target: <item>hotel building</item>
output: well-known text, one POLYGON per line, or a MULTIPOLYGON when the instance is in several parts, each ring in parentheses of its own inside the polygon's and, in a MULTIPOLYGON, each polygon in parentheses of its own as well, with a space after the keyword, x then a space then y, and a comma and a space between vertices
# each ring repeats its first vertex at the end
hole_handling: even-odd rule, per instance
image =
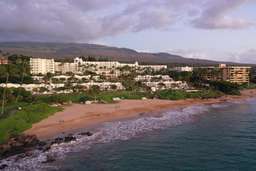
POLYGON ((171 68, 171 70, 179 72, 193 72, 193 67, 186 66, 184 67, 177 67, 171 68))
POLYGON ((78 65, 74 63, 70 63, 64 62, 66 63, 59 62, 55 62, 55 72, 63 74, 70 73, 77 73, 78 71, 78 65))
POLYGON ((205 70, 204 74, 204 78, 208 80, 225 81, 227 81, 233 83, 240 84, 249 83, 250 81, 250 77, 251 67, 243 66, 228 66, 225 64, 221 64, 217 67, 198 67, 205 70))
POLYGON ((36 58, 30 58, 30 71, 32 75, 44 74, 42 75, 44 75, 48 73, 53 73, 54 75, 55 71, 55 64, 54 59, 50 59, 36 58))
POLYGON ((0 65, 4 65, 8 64, 8 59, 0 55, 0 65))
POLYGON ((118 76, 120 73, 119 69, 126 66, 137 69, 144 69, 149 68, 155 70, 153 71, 158 71, 162 69, 166 69, 168 65, 140 65, 136 62, 132 64, 128 63, 121 63, 117 61, 85 61, 81 58, 76 57, 78 58, 75 58, 73 63, 71 63, 55 62, 54 59, 32 58, 30 58, 30 62, 31 74, 34 75, 42 74, 44 75, 48 73, 58 73, 65 74, 70 72, 73 73, 77 74, 82 73, 86 70, 89 70, 94 72, 100 75, 111 76, 118 76))
POLYGON ((167 65, 139 65, 138 62, 132 63, 133 64, 127 63, 121 63, 117 61, 83 61, 83 59, 78 57, 74 59, 74 63, 75 63, 81 66, 82 65, 89 67, 95 67, 97 69, 103 70, 110 69, 114 69, 121 68, 127 66, 135 68, 140 69, 150 68, 156 71, 158 71, 162 69, 167 69, 167 65))
POLYGON ((227 67, 222 68, 221 67, 222 71, 223 80, 229 81, 230 82, 239 84, 248 83, 250 82, 250 73, 251 67, 239 66, 229 66, 227 67))

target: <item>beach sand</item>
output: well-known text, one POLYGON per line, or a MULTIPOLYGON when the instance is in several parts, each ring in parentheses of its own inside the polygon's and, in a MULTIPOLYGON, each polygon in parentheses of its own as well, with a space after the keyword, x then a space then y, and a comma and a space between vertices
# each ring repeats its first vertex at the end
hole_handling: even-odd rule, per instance
POLYGON ((186 107, 196 105, 222 103, 226 101, 241 100, 249 98, 256 97, 256 90, 243 90, 241 96, 224 96, 220 98, 214 99, 195 99, 179 100, 175 101, 167 100, 123 100, 117 103, 111 104, 92 104, 88 105, 80 104, 75 104, 68 106, 64 106, 64 110, 53 115, 45 119, 40 122, 33 125, 31 129, 25 131, 25 135, 26 134, 36 135, 39 139, 43 140, 50 139, 64 133, 75 132, 73 131, 85 129, 91 127, 96 126, 105 122, 110 122, 124 119, 128 119, 138 117, 142 115, 150 114, 182 107, 186 107))

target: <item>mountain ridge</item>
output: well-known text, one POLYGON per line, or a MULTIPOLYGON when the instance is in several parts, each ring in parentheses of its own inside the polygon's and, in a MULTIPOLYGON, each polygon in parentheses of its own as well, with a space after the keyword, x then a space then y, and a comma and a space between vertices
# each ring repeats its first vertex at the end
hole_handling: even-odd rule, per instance
POLYGON ((66 43, 44 42, 0 42, 0 50, 14 54, 21 54, 29 56, 38 57, 50 58, 61 59, 68 59, 73 58, 77 56, 89 56, 102 57, 107 58, 111 60, 117 60, 121 62, 132 62, 137 61, 141 63, 156 64, 181 65, 194 65, 192 66, 201 65, 216 65, 220 63, 237 64, 230 62, 223 62, 203 59, 187 58, 177 55, 172 54, 165 52, 152 53, 146 52, 139 52, 135 50, 127 48, 122 48, 103 45, 83 43, 66 43))

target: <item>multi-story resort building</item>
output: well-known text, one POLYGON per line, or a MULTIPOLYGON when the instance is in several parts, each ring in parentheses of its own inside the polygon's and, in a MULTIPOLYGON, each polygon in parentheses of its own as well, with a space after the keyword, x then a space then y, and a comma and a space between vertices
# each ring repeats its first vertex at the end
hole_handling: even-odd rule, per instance
POLYGON ((222 68, 221 67, 223 75, 223 80, 229 81, 229 82, 241 84, 245 83, 249 83, 250 81, 250 71, 251 67, 239 66, 230 66, 222 68))
POLYGON ((252 67, 251 70, 251 75, 250 73, 251 77, 250 79, 253 80, 251 81, 255 83, 256 81, 256 67, 252 67))
POLYGON ((117 61, 83 61, 83 59, 78 57, 74 59, 74 63, 81 65, 87 66, 88 67, 93 66, 98 69, 114 69, 121 68, 126 66, 139 69, 148 68, 150 68, 156 71, 167 68, 167 65, 139 65, 139 63, 137 62, 130 64, 132 63, 121 63, 117 61))
POLYGON ((32 75, 37 75, 42 74, 44 75, 48 73, 55 73, 55 64, 54 59, 50 59, 36 58, 30 58, 30 71, 32 75))
POLYGON ((0 55, 0 65, 4 65, 8 64, 8 59, 0 55))
POLYGON ((89 70, 95 72, 96 74, 110 76, 118 76, 120 73, 118 69, 119 69, 126 66, 138 69, 142 69, 149 68, 153 69, 154 71, 158 71, 162 69, 166 69, 168 65, 140 65, 136 62, 132 64, 128 63, 121 63, 117 61, 85 61, 81 58, 76 57, 78 58, 75 58, 73 63, 69 63, 55 62, 54 59, 30 58, 30 62, 31 74, 35 75, 42 74, 44 75, 48 73, 59 73, 63 74, 71 72, 72 73, 82 73, 86 70, 89 70))
POLYGON ((186 66, 184 67, 177 67, 171 68, 171 70, 181 72, 193 72, 193 67, 186 66))
POLYGON ((200 67, 200 69, 204 69, 205 71, 203 72, 204 76, 205 79, 210 80, 223 81, 227 81, 233 83, 242 84, 251 82, 250 81, 250 73, 251 67, 243 66, 228 66, 225 64, 221 64, 217 67, 200 67))
POLYGON ((66 63, 59 62, 55 62, 55 72, 58 73, 64 74, 69 73, 77 73, 78 71, 78 65, 76 63, 72 63, 64 62, 66 63))
POLYGON ((139 76, 135 77, 135 81, 139 81, 143 83, 146 86, 150 88, 153 92, 158 90, 171 89, 185 89, 183 90, 189 89, 189 87, 187 83, 182 81, 176 81, 172 79, 169 75, 137 75, 139 76))

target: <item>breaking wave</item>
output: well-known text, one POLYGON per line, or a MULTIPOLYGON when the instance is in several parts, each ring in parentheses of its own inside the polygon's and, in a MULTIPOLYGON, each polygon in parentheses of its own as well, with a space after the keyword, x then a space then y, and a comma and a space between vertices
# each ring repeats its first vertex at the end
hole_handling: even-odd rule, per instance
POLYGON ((77 140, 69 143, 65 143, 52 146, 50 150, 46 152, 35 150, 32 156, 20 158, 17 162, 17 156, 12 157, 2 161, 0 161, 0 164, 7 164, 9 167, 5 169, 7 170, 13 171, 18 170, 29 170, 33 171, 38 170, 58 170, 54 164, 42 164, 50 156, 55 159, 59 160, 64 159, 67 154, 71 152, 77 152, 82 150, 91 148, 95 144, 112 142, 118 140, 127 140, 133 137, 138 136, 146 132, 162 129, 179 125, 185 123, 194 121, 198 115, 208 111, 211 106, 199 105, 200 106, 195 106, 174 110, 164 112, 156 116, 146 116, 130 120, 106 123, 96 129, 93 135, 88 137, 88 136, 75 135, 77 140))

